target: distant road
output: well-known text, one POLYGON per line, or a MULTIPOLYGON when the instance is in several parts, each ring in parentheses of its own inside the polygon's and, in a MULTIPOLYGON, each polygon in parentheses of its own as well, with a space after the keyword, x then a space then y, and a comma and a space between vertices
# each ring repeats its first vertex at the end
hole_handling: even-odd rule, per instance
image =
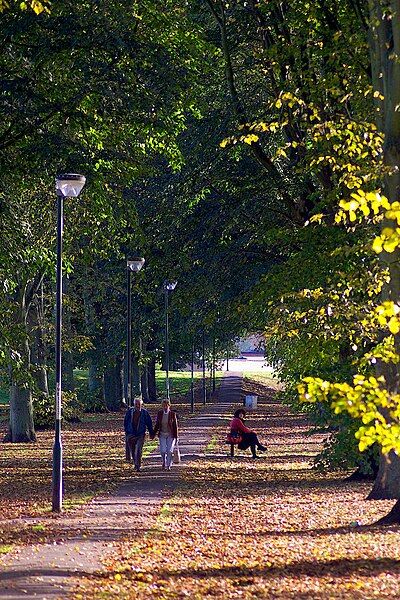
MULTIPOLYGON (((273 369, 266 363, 263 355, 252 353, 243 353, 241 358, 238 357, 234 358, 229 358, 229 372, 260 371, 272 373, 273 369)), ((218 362, 218 367, 220 370, 225 371, 227 366, 226 360, 218 362)), ((201 372, 201 366, 196 364, 195 371, 201 372)), ((190 371, 190 365, 186 365, 185 371, 190 371)))
MULTIPOLYGON (((265 361, 264 357, 261 355, 247 353, 243 353, 243 358, 237 358, 229 359, 229 371, 239 372, 246 371, 272 371, 272 369, 265 361)), ((226 370, 226 361, 225 360, 221 369, 226 370)))

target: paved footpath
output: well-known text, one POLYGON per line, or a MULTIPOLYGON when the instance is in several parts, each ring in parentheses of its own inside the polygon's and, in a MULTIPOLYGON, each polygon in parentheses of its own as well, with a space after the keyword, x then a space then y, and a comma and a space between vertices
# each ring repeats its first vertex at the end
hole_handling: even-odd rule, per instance
MULTIPOLYGON (((241 405, 242 374, 227 372, 223 379, 217 401, 204 407, 199 414, 183 421, 180 435, 181 465, 174 465, 172 472, 163 472, 160 468, 160 458, 157 451, 144 460, 143 468, 139 475, 132 470, 132 479, 112 495, 98 497, 85 507, 76 510, 73 514, 47 517, 53 523, 55 518, 62 531, 60 539, 52 544, 35 545, 24 548, 17 554, 11 554, 3 558, 0 567, 0 600, 14 600, 32 598, 39 600, 54 600, 68 597, 69 592, 74 588, 80 577, 102 569, 102 560, 112 553, 113 542, 123 539, 136 530, 150 527, 157 518, 163 504, 177 486, 183 469, 187 468, 191 460, 201 457, 215 427, 224 421, 228 424, 231 417, 232 404, 241 405)), ((46 524, 46 516, 31 521, 46 524)))

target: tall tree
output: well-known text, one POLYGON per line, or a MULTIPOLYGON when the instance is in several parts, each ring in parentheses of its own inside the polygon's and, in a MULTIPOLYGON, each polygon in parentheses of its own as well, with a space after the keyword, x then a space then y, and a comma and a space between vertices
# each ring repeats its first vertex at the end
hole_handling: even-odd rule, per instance
MULTIPOLYGON (((47 214, 52 214, 48 184, 59 170, 86 173, 89 183, 85 198, 66 207, 67 223, 65 239, 66 261, 70 269, 73 262, 92 253, 92 260, 113 251, 119 233, 127 228, 127 216, 123 214, 123 190, 135 177, 154 167, 154 158, 162 153, 174 168, 179 164, 180 156, 175 139, 184 126, 185 111, 190 111, 193 100, 188 92, 194 54, 202 54, 201 46, 178 16, 183 13, 184 4, 167 2, 162 9, 153 1, 112 5, 106 2, 86 2, 78 6, 66 0, 55 5, 50 14, 35 15, 29 12, 3 13, 0 37, 5 51, 0 59, 1 83, 0 89, 2 118, 0 128, 1 171, 4 186, 0 193, 5 207, 1 217, 9 227, 40 239, 40 245, 27 245, 25 253, 35 253, 35 260, 21 260, 22 252, 16 246, 8 261, 13 267, 7 271, 9 283, 4 295, 4 305, 15 320, 1 332, 9 361, 23 366, 22 389, 11 397, 11 439, 34 438, 31 411, 29 347, 25 313, 45 269, 54 262, 53 243, 53 227, 43 210, 35 210, 31 197, 46 199, 47 214), (14 329, 18 330, 21 342, 16 353, 12 352, 9 337, 14 329), (81 254, 76 251, 75 240, 79 240, 85 249, 81 254), (14 432, 17 420, 26 435, 14 432), (24 410, 19 408, 18 393, 24 410), (27 192, 19 181, 25 181, 27 192)), ((13 375, 12 390, 20 390, 13 375)), ((3 254, 7 240, 1 239, 3 254)))

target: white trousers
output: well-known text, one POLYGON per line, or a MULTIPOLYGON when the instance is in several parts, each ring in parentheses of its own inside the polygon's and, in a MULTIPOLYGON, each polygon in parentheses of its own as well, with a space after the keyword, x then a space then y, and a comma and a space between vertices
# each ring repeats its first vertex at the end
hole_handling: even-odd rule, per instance
POLYGON ((163 463, 166 467, 170 467, 172 463, 172 457, 176 441, 175 439, 169 435, 164 433, 160 433, 159 439, 160 447, 160 453, 163 459, 163 463))

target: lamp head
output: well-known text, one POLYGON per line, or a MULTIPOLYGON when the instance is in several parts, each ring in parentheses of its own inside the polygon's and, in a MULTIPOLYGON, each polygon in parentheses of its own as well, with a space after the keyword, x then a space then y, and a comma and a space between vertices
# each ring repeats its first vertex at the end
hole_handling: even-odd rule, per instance
POLYGON ((167 281, 167 279, 164 283, 164 286, 165 290, 169 291, 173 291, 175 288, 177 284, 177 281, 167 281))
POLYGON ((145 262, 145 259, 141 257, 135 257, 127 261, 127 269, 133 272, 139 272, 142 268, 145 262))
POLYGON ((65 174, 61 174, 56 177, 56 190, 58 194, 67 197, 77 197, 80 193, 85 184, 86 180, 85 176, 78 174, 67 173, 65 174))

